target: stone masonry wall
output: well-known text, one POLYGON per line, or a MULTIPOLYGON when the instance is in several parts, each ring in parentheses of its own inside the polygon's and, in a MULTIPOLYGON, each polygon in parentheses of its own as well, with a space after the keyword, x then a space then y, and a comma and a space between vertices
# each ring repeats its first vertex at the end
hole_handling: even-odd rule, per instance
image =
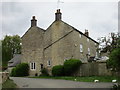
POLYGON ((0 72, 0 84, 5 82, 8 78, 9 76, 9 72, 0 72))
POLYGON ((22 53, 23 57, 22 58, 22 62, 28 63, 29 64, 33 62, 35 62, 36 69, 34 70, 29 69, 31 70, 29 71, 31 76, 33 76, 37 73, 40 74, 40 69, 41 71, 40 64, 43 64, 43 43, 44 35, 44 31, 37 27, 31 27, 27 32, 22 39, 22 53))

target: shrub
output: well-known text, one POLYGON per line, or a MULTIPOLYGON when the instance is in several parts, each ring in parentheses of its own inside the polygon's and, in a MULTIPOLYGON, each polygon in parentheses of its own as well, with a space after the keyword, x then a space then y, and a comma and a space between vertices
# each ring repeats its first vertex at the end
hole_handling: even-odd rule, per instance
POLYGON ((82 63, 80 60, 74 59, 69 59, 71 60, 66 60, 64 63, 64 72, 66 76, 70 76, 71 75, 79 68, 82 63))
POLYGON ((12 69, 11 75, 14 76, 19 76, 17 77, 22 76, 28 76, 29 74, 29 67, 27 63, 20 63, 22 64, 18 64, 15 68, 12 69))
POLYGON ((49 76, 48 71, 46 68, 43 68, 41 71, 42 75, 41 73, 41 76, 49 76))
POLYGON ((52 75, 55 76, 63 76, 64 74, 64 72, 63 65, 57 65, 53 67, 52 70, 52 75))
POLYGON ((10 76, 16 76, 16 68, 13 68, 11 72, 10 76))

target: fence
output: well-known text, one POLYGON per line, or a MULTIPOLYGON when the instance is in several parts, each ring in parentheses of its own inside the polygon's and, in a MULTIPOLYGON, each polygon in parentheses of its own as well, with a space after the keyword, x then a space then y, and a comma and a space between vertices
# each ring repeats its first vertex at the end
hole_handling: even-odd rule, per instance
POLYGON ((77 70, 75 74, 74 72, 74 76, 111 76, 112 74, 111 70, 107 69, 106 64, 106 62, 89 62, 91 63, 86 63, 82 64, 78 70, 77 70))

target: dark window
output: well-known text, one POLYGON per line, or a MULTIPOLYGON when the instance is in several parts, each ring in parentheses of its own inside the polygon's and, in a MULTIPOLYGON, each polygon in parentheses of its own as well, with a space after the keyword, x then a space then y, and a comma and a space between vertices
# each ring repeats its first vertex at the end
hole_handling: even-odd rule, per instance
POLYGON ((42 70, 43 68, 43 64, 40 64, 41 68, 42 70))

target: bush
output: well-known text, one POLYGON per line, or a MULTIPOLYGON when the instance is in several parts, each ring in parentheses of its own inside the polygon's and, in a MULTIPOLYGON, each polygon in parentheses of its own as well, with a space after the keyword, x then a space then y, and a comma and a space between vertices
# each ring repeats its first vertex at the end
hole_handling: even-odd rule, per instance
POLYGON ((22 64, 18 64, 15 68, 12 69, 11 76, 19 76, 17 77, 22 76, 28 76, 29 74, 29 67, 27 63, 20 63, 22 64))
POLYGON ((46 68, 43 68, 41 71, 42 75, 41 73, 41 76, 49 76, 48 71, 46 68))
POLYGON ((57 65, 53 67, 52 70, 52 75, 55 76, 63 76, 64 74, 64 72, 63 65, 57 65))
POLYGON ((16 76, 16 68, 13 68, 11 72, 10 76, 16 76))
POLYGON ((69 59, 71 60, 66 60, 64 63, 64 72, 66 76, 70 76, 79 68, 82 63, 80 60, 74 59, 69 59))

